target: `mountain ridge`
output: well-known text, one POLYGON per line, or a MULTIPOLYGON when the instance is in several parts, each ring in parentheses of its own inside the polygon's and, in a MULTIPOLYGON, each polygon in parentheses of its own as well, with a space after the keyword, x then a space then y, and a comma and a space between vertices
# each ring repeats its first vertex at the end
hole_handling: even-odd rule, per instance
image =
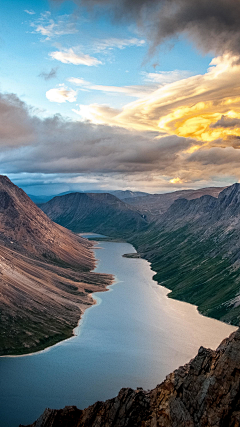
POLYGON ((95 266, 95 259, 91 250, 93 244, 68 230, 52 222, 30 199, 24 192, 16 186, 6 177, 0 175, 0 326, 0 355, 27 353, 40 350, 61 340, 68 338, 73 335, 73 331, 85 309, 94 303, 91 297, 92 292, 105 290, 112 282, 113 276, 90 272, 95 266))

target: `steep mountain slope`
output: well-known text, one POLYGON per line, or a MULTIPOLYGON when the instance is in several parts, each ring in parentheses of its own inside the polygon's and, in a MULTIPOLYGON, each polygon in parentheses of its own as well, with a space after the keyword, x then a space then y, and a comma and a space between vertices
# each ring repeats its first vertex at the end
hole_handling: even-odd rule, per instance
POLYGON ((112 276, 96 274, 90 272, 94 267, 95 263, 90 243, 51 221, 30 199, 23 191, 16 186, 6 177, 0 175, 0 339, 0 354, 14 354, 38 350, 50 344, 72 335, 72 330, 77 324, 81 314, 86 307, 93 303, 89 294, 96 290, 104 290, 106 285, 111 284, 112 276))
POLYGON ((200 312, 206 315, 239 325, 240 319, 240 196, 240 184, 234 184, 221 192, 218 198, 206 196, 193 200, 180 199, 175 201, 165 214, 161 215, 155 223, 145 233, 133 236, 132 241, 142 255, 152 263, 153 270, 157 272, 154 279, 173 291, 169 296, 198 305, 200 312))
POLYGON ((201 347, 196 357, 188 364, 178 369, 168 376, 165 381, 154 389, 147 392, 143 390, 122 389, 116 398, 102 402, 98 402, 84 410, 80 410, 75 407, 66 407, 62 410, 56 410, 46 409, 44 413, 35 423, 27 427, 123 427, 224 427, 236 427, 240 425, 240 395, 239 391, 240 377, 240 332, 239 330, 222 342, 216 351, 201 347))
POLYGON ((149 213, 149 212, 153 215, 157 216, 167 211, 167 210, 171 205, 174 201, 180 198, 184 198, 189 200, 199 198, 204 195, 210 195, 214 197, 218 197, 218 195, 225 187, 208 187, 196 190, 184 190, 163 194, 155 194, 149 195, 142 197, 137 197, 129 199, 122 199, 126 202, 132 206, 134 206, 140 210, 145 213, 149 213))
POLYGON ((147 228, 147 222, 145 216, 132 207, 123 202, 113 195, 106 193, 72 193, 67 195, 54 198, 48 202, 40 206, 43 211, 54 221, 71 230, 77 232, 89 231, 112 235, 117 235, 121 229, 121 237, 126 236, 130 233, 139 232, 147 228))

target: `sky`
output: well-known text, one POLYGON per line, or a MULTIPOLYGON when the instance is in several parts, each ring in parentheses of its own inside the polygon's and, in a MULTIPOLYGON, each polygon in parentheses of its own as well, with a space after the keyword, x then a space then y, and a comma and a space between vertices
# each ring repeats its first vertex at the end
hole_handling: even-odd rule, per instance
POLYGON ((240 180, 240 0, 115 0, 32 0, 0 0, 0 53, 0 173, 6 175, 29 194, 56 194, 67 191, 125 189, 161 193, 190 188, 229 185, 240 180))

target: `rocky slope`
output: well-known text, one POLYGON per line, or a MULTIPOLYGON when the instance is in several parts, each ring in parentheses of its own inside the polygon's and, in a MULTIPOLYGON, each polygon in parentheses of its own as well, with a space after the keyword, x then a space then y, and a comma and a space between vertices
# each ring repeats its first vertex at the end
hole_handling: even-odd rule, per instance
POLYGON ((174 202, 168 210, 155 221, 144 234, 133 236, 132 241, 136 246, 140 254, 151 262, 153 270, 157 272, 154 279, 173 291, 169 296, 195 304, 203 314, 239 325, 240 321, 240 298, 239 294, 240 280, 240 184, 234 184, 221 192, 217 198, 206 195, 194 200, 179 199, 174 202))
POLYGON ((112 277, 108 275, 102 275, 90 272, 94 268, 95 262, 91 249, 91 243, 54 223, 37 207, 23 191, 16 186, 6 177, 0 175, 0 339, 0 355, 25 353, 38 350, 72 335, 72 330, 77 324, 81 314, 93 301, 90 296, 91 292, 102 290, 111 283, 112 277))
POLYGON ((225 187, 208 187, 196 190, 184 190, 163 194, 150 194, 143 197, 137 197, 129 199, 122 199, 127 203, 137 208, 142 212, 146 214, 151 214, 155 216, 159 216, 159 214, 162 214, 167 211, 167 210, 175 200, 182 198, 189 200, 195 199, 199 198, 204 195, 210 195, 217 198, 219 194, 225 187))
POLYGON ((55 222, 75 232, 91 231, 110 235, 117 235, 120 229, 122 230, 121 237, 137 232, 143 231, 147 226, 146 218, 139 211, 123 202, 113 195, 106 193, 72 193, 67 195, 55 197, 47 203, 40 205, 41 209, 55 222))
POLYGON ((46 409, 42 416, 34 423, 30 427, 125 427, 236 427, 240 425, 240 332, 239 330, 222 342, 216 351, 201 347, 196 357, 186 365, 178 369, 169 375, 164 382, 152 390, 147 392, 143 390, 122 389, 116 398, 103 402, 98 402, 84 410, 80 410, 75 407, 66 407, 62 410, 56 410, 46 409))

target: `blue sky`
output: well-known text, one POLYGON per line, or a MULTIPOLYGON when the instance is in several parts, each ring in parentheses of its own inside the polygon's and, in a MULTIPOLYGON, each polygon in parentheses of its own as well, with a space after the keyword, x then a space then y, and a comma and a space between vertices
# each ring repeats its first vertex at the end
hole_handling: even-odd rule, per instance
MULTIPOLYGON (((238 180, 237 164, 231 163, 231 173, 227 172, 227 163, 222 158, 236 158, 236 142, 228 143, 240 135, 240 128, 228 121, 239 118, 238 102, 232 98, 238 96, 236 49, 228 40, 221 44, 222 28, 220 12, 234 12, 235 3, 221 0, 215 19, 217 24, 213 29, 196 19, 166 36, 164 22, 157 18, 158 8, 169 20, 173 19, 173 11, 161 4, 162 0, 147 2, 142 10, 139 5, 129 19, 113 19, 111 10, 100 3, 97 14, 84 8, 84 0, 66 1, 12 1, 2 0, 0 6, 2 21, 0 29, 0 91, 3 98, 3 111, 7 108, 7 122, 2 115, 1 153, 1 173, 7 174, 23 187, 39 193, 65 191, 70 189, 103 188, 130 188, 153 192, 173 191, 182 188, 195 188, 210 185, 222 185, 238 180), (153 27, 152 39, 144 26, 139 24, 139 13, 143 10, 146 22, 153 27), (151 2, 156 9, 155 15, 151 15, 148 6, 151 2), (216 31, 216 37, 208 37, 207 31, 216 31), (232 82, 231 89, 227 89, 228 81, 232 82), (216 125, 223 115, 222 124, 216 125), (151 21, 156 14, 156 23, 151 21), (150 49, 154 42, 155 50, 150 49)), ((178 4, 179 14, 187 12, 188 20, 193 6, 189 0, 173 0, 178 4)), ((126 11, 124 1, 110 2, 110 6, 126 11)), ((200 14, 202 20, 202 10, 196 10, 192 15, 200 14)), ((176 29, 179 24, 176 11, 176 29)), ((206 23, 209 18, 206 7, 206 23)))
MULTIPOLYGON (((210 55, 201 55, 185 40, 178 41, 172 48, 169 42, 158 51, 154 56, 148 57, 149 45, 144 35, 139 34, 135 25, 118 25, 106 17, 96 20, 92 20, 85 10, 80 10, 70 1, 57 6, 45 1, 14 1, 10 4, 8 0, 3 0, 0 5, 0 14, 4 17, 1 28, 1 90, 15 93, 24 101, 33 106, 45 110, 43 114, 54 114, 59 113, 76 118, 76 114, 71 111, 78 103, 83 104, 100 103, 110 105, 117 108, 126 103, 126 96, 104 91, 94 90, 88 87, 79 87, 68 81, 71 77, 85 80, 93 85, 115 86, 150 85, 148 73, 157 74, 177 70, 184 75, 202 73, 206 72, 210 61, 210 55), (101 63, 92 66, 67 64, 61 62, 51 57, 51 52, 72 49, 96 59, 101 63), (58 87, 64 84, 68 89, 77 90, 76 102, 55 103, 49 101, 46 97, 46 91, 58 87), (48 80, 41 77, 41 73, 49 73, 52 69, 56 69, 56 77, 48 80), (57 34, 60 20, 63 23, 58 30, 64 34, 57 34), (56 26, 51 29, 51 22, 56 26), (73 25, 68 29, 69 24, 73 25)), ((135 97, 128 96, 127 101, 133 101, 135 97)))

